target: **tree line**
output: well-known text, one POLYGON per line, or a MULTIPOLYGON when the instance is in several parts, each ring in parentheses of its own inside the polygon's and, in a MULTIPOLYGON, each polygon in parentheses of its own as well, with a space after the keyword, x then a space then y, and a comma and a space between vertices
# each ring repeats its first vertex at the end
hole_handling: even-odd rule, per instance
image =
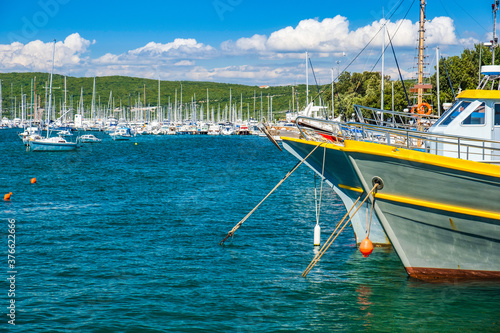
MULTIPOLYGON (((306 84, 292 86, 251 86, 236 84, 190 81, 160 81, 160 105, 174 104, 177 91, 177 102, 181 103, 181 89, 183 104, 194 102, 201 106, 207 102, 207 89, 210 107, 223 108, 229 104, 231 91, 231 104, 252 114, 254 109, 264 114, 272 108, 275 119, 284 118, 284 112, 306 108, 306 84)), ((463 90, 476 88, 480 79, 479 72, 480 63, 484 65, 492 63, 492 53, 490 48, 479 44, 470 49, 464 49, 461 55, 439 59, 440 104, 454 101, 454 96, 463 90)), ((377 108, 381 105, 381 73, 366 71, 362 73, 343 72, 333 86, 334 95, 333 106, 336 116, 341 114, 348 118, 352 113, 354 104, 377 108)), ((158 80, 120 76, 96 77, 96 102, 108 106, 110 93, 112 91, 112 102, 115 107, 128 107, 138 105, 158 105, 158 80)), ((31 99, 32 84, 36 85, 36 92, 42 107, 46 99, 46 89, 49 79, 49 73, 0 73, 2 89, 2 112, 4 116, 11 116, 13 107, 19 108, 22 91, 29 105, 31 99)), ((410 93, 410 89, 415 84, 415 80, 393 80, 388 76, 384 76, 384 108, 404 111, 416 103, 414 93, 410 93)), ((66 77, 68 105, 75 109, 80 101, 82 88, 84 107, 89 109, 92 101, 93 83, 94 78, 82 78, 66 77)), ((332 86, 328 84, 319 87, 309 86, 309 95, 316 105, 321 104, 332 110, 332 86)), ((64 76, 56 74, 53 77, 53 97, 58 109, 62 103, 64 96, 64 76)), ((435 113, 437 108, 436 66, 428 81, 433 87, 423 98, 433 107, 435 113)), ((495 48, 495 64, 500 64, 500 48, 495 48)))

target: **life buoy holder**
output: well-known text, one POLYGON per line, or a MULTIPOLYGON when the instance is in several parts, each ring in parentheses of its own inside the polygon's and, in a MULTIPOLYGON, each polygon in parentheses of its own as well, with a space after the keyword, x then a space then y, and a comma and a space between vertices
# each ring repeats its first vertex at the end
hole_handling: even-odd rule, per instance
POLYGON ((415 107, 412 107, 411 109, 411 113, 413 114, 416 108, 417 113, 423 115, 430 115, 432 112, 432 108, 429 103, 423 102, 425 103, 421 103, 415 107), (427 108, 427 112, 425 112, 425 108, 427 108))

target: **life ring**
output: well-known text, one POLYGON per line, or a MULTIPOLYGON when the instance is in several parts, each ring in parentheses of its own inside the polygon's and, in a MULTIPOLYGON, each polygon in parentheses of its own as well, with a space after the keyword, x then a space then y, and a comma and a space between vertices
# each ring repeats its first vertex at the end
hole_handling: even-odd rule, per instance
POLYGON ((428 103, 424 102, 417 106, 417 113, 424 115, 430 115, 432 113, 432 109, 430 105, 428 103), (427 108, 427 112, 424 112, 424 107, 427 108))

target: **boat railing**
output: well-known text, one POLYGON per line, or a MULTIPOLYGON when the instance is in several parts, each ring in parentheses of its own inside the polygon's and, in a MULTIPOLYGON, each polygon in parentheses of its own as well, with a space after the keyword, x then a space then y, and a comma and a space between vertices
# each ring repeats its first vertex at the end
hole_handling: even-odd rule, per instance
POLYGON ((431 114, 429 115, 407 112, 392 111, 358 105, 354 105, 354 109, 359 122, 374 125, 385 126, 389 127, 410 129, 415 128, 427 129, 439 119, 439 116, 431 114))
POLYGON ((469 137, 431 133, 414 129, 408 129, 360 123, 348 122, 341 122, 303 117, 298 117, 296 120, 297 127, 301 133, 307 140, 322 141, 329 141, 341 144, 346 140, 350 140, 377 143, 392 146, 396 148, 404 148, 428 153, 432 154, 482 162, 493 163, 500 163, 500 141, 495 141, 469 137))

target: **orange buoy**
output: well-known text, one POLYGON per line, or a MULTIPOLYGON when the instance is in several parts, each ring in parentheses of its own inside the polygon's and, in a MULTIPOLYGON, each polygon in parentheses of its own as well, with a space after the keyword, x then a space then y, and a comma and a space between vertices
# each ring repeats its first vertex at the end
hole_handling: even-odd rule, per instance
POLYGON ((372 253, 373 249, 373 245, 371 241, 370 241, 368 237, 366 237, 361 243, 359 247, 360 252, 362 253, 365 258, 369 256, 372 253))
POLYGON ((36 181, 36 177, 31 179, 31 184, 32 184, 36 183, 37 179, 36 181))
POLYGON ((12 192, 10 192, 4 195, 4 200, 6 201, 10 201, 10 198, 12 194, 12 192))

